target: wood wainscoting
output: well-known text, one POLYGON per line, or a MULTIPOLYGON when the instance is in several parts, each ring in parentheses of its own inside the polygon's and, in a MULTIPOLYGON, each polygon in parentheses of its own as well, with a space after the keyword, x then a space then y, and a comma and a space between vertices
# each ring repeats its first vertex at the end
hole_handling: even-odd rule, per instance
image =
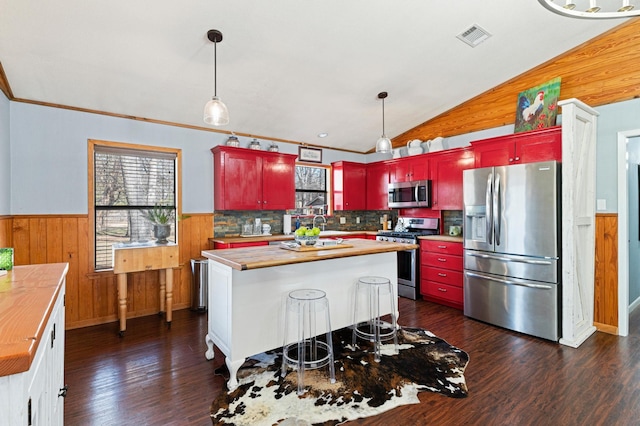
MULTIPOLYGON (((64 262, 70 263, 67 278, 66 309, 66 329, 70 329, 117 321, 118 311, 116 278, 112 271, 98 272, 93 271, 90 249, 90 239, 93 233, 88 228, 88 215, 31 215, 27 216, 0 217, 0 246, 13 245, 15 265, 64 262)), ((180 251, 180 267, 174 271, 174 310, 188 308, 191 303, 191 258, 201 258, 201 250, 208 250, 208 239, 213 237, 213 214, 187 214, 188 218, 178 222, 179 247, 180 251)), ((127 317, 131 318, 157 313, 160 307, 157 270, 129 274, 127 317)))
MULTIPOLYGON (((0 217, 0 246, 13 246, 15 250, 15 260, 18 265, 55 262, 69 262, 70 268, 67 276, 66 329, 117 321, 116 279, 112 272, 93 273, 90 268, 88 220, 86 215, 65 215, 61 216, 30 216, 0 217)), ((598 330, 614 334, 618 333, 618 259, 617 244, 618 214, 596 214, 596 238, 594 322, 598 330)), ((174 310, 190 307, 191 279, 190 259, 200 257, 200 251, 208 249, 208 238, 213 237, 213 214, 192 214, 190 219, 179 221, 180 249, 180 269, 174 272, 174 310)), ((159 310, 158 287, 158 275, 156 271, 131 274, 128 298, 128 318, 153 314, 159 310)))
POLYGON ((619 263, 618 250, 618 213, 604 213, 596 214, 595 261, 594 318, 594 324, 598 330, 613 334, 618 334, 618 267, 619 263))

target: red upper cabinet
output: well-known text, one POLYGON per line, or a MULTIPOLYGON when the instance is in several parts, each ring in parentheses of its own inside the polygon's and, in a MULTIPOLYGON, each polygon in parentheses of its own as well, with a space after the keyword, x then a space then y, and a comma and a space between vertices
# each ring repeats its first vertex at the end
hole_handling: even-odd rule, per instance
POLYGON ((475 155, 475 167, 485 167, 553 160, 561 161, 562 136, 561 131, 561 125, 545 129, 513 134, 494 138, 471 142, 475 155))
POLYGON ((389 209, 388 204, 388 185, 390 180, 389 171, 390 167, 388 162, 375 162, 367 165, 366 182, 366 210, 385 210, 389 209))
POLYGON ((219 210, 283 210, 295 208, 295 163, 296 155, 276 153, 223 146, 217 146, 211 149, 214 157, 214 209, 219 210))
POLYGON ((333 204, 334 210, 366 210, 366 185, 367 177, 365 164, 345 161, 332 163, 333 189, 333 204))
POLYGON ((390 166, 390 182, 403 182, 429 179, 429 155, 422 155, 410 156, 394 160, 389 162, 390 166))
POLYGON ((432 189, 432 209, 437 210, 463 210, 463 199, 462 190, 463 170, 473 168, 475 163, 474 154, 471 149, 463 148, 460 148, 429 154, 430 158, 432 189))

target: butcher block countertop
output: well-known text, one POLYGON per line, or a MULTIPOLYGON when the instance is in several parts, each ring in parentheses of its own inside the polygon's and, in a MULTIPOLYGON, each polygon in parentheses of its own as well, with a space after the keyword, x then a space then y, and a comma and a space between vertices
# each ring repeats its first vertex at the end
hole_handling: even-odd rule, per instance
POLYGON ((402 251, 419 247, 418 245, 387 242, 363 239, 345 239, 344 242, 354 247, 350 247, 313 251, 297 251, 287 250, 275 245, 228 249, 203 251, 202 255, 207 258, 221 263, 237 270, 245 270, 324 260, 381 253, 402 251))
POLYGON ((418 239, 431 240, 439 241, 456 242, 462 243, 463 241, 463 237, 461 236, 438 235, 437 235, 431 235, 427 236, 422 236, 418 237, 418 239))
MULTIPOLYGON (((237 236, 219 237, 215 237, 209 238, 209 242, 214 243, 221 243, 225 244, 232 243, 259 242, 272 242, 294 240, 294 235, 275 234, 273 235, 260 235, 248 237, 237 236)), ((349 238, 350 235, 377 235, 378 231, 338 231, 334 234, 330 233, 333 231, 327 231, 326 238, 337 238, 335 237, 345 238, 349 238)), ((322 234, 320 238, 325 238, 322 234)))
POLYGON ((21 266, 16 266, 5 275, 0 276, 0 376, 6 376, 28 371, 40 343, 43 337, 43 333, 52 311, 68 270, 68 263, 56 263, 21 266))

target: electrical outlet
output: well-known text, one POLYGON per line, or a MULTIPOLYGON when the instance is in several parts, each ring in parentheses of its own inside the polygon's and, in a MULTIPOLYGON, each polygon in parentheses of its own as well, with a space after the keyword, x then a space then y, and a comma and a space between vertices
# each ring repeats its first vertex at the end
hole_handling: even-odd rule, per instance
POLYGON ((384 224, 385 220, 384 222, 384 217, 380 217, 379 222, 381 223, 379 224, 384 224))
POLYGON ((360 224, 360 217, 356 217, 356 223, 359 224, 360 224))
POLYGON ((340 224, 346 224, 346 218, 344 217, 340 217, 340 224))

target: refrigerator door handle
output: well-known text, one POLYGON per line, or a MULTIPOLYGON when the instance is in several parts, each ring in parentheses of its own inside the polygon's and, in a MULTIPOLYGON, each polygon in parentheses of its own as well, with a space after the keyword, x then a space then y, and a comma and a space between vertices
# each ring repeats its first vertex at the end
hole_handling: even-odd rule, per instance
POLYGON ((519 259, 500 256, 490 255, 477 253, 473 253, 467 252, 467 255, 480 258, 487 259, 496 260, 506 262, 516 262, 537 265, 552 265, 552 261, 542 260, 519 259))
POLYGON ((490 277, 486 275, 481 274, 477 274, 469 271, 465 271, 465 274, 472 277, 483 279, 489 279, 493 281, 503 283, 503 284, 514 285, 537 289, 552 289, 553 287, 549 285, 534 284, 518 282, 496 277, 490 277))
POLYGON ((493 231, 492 227, 493 223, 493 216, 491 200, 491 195, 493 191, 493 173, 489 173, 487 181, 485 199, 485 209, 487 217, 486 222, 486 235, 488 240, 488 244, 493 244, 493 231))
POLYGON ((500 201, 501 195, 500 174, 496 172, 495 183, 495 188, 493 194, 493 222, 495 237, 495 243, 498 247, 501 243, 501 208, 500 201))

